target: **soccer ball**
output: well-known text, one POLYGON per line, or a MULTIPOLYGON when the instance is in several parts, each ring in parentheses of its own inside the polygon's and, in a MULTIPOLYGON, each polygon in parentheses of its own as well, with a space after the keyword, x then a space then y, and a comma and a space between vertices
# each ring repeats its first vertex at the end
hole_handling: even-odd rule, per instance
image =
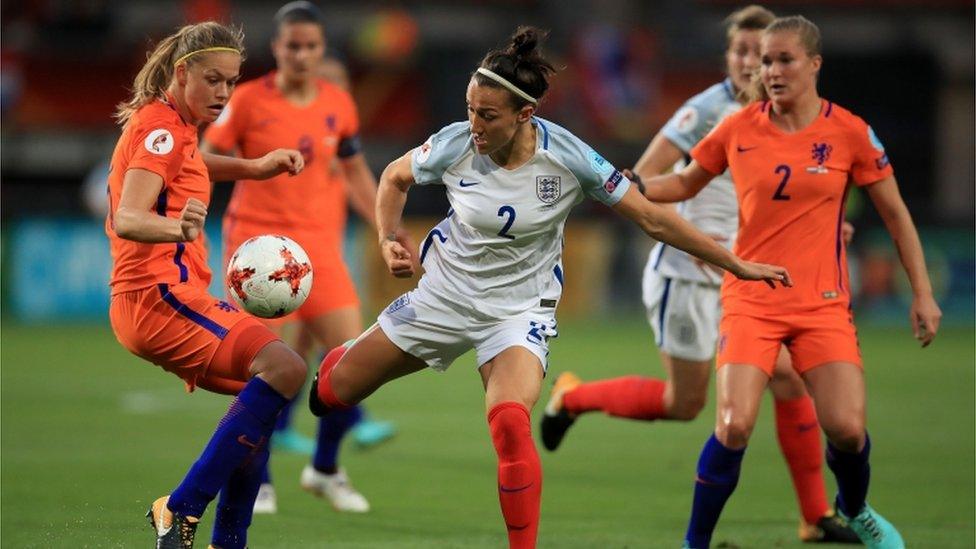
POLYGON ((249 313, 262 318, 277 318, 290 313, 303 304, 310 291, 313 279, 312 266, 306 253, 294 240, 278 235, 263 235, 246 240, 234 253, 227 266, 226 283, 229 293, 236 303, 249 313))

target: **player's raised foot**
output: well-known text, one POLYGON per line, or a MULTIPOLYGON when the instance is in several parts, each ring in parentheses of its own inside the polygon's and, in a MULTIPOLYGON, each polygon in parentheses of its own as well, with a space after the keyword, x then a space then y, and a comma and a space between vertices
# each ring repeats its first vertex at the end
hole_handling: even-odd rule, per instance
POLYGON ((396 433, 396 427, 392 422, 386 421, 376 421, 367 419, 363 419, 354 426, 352 430, 353 439, 358 447, 362 449, 368 449, 380 444, 392 438, 396 433))
POLYGON ((317 417, 321 417, 330 411, 321 401, 318 396, 318 389, 319 375, 317 372, 310 383, 309 404, 309 408, 312 414, 317 417))
POLYGON ((865 503, 860 513, 852 518, 847 518, 839 510, 837 514, 846 519, 850 527, 858 536, 865 546, 871 549, 904 549, 905 545, 901 535, 894 526, 865 503))
POLYGON ((312 465, 306 465, 301 474, 300 484, 303 489, 317 496, 328 499, 335 510, 342 512, 364 513, 370 511, 370 506, 365 497, 352 486, 344 470, 340 468, 336 474, 330 475, 317 471, 312 465))
POLYGON ((167 506, 169 495, 158 498, 154 501, 146 515, 149 520, 150 526, 156 531, 156 549, 192 549, 194 538, 199 519, 195 517, 187 517, 169 510, 167 506))
POLYGON ((846 520, 834 513, 831 512, 818 520, 816 524, 809 524, 801 519, 799 529, 799 538, 806 543, 823 543, 862 544, 860 538, 849 525, 846 520))
POLYGON ((575 417, 570 415, 563 406, 563 396, 569 391, 574 389, 582 383, 581 379, 571 372, 563 372, 556 378, 543 414, 540 428, 543 444, 546 449, 552 451, 557 449, 569 428, 575 421, 575 417))
POLYGON ((273 450, 279 451, 283 451, 311 456, 314 452, 316 443, 313 439, 302 434, 291 427, 275 432, 271 438, 271 445, 273 450))
POLYGON ((276 493, 273 485, 269 483, 262 483, 259 488, 254 504, 253 509, 253 514, 273 514, 277 513, 277 502, 276 493))

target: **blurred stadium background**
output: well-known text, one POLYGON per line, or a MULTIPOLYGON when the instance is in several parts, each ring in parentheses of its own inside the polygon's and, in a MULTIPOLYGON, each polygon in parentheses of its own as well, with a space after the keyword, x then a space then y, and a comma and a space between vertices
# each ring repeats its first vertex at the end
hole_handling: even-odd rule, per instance
MULTIPOLYGON (((106 166, 119 131, 110 118, 152 43, 183 23, 214 18, 244 25, 248 48, 244 80, 271 70, 271 17, 281 3, 252 0, 189 0, 181 1, 38 0, 4 2, 0 10, 0 156, 2 416, 2 545, 7 546, 130 546, 148 538, 137 513, 199 447, 185 435, 186 424, 204 437, 223 401, 215 397, 181 395, 178 383, 143 365, 115 344, 107 320, 110 256, 102 228, 106 166), (176 424, 152 431, 146 426, 155 412, 168 412, 176 424)), ((893 482, 879 497, 901 506, 890 518, 912 522, 913 546, 973 547, 974 503, 974 196, 976 192, 973 3, 965 0, 830 0, 766 2, 778 14, 802 13, 822 27, 825 50, 820 93, 866 118, 884 142, 921 235, 947 330, 928 352, 912 346, 906 320, 910 292, 887 234, 865 195, 853 193, 848 217, 857 230, 850 257, 856 308, 868 363, 873 427, 893 437, 887 451, 879 442, 879 474, 893 482)), ((362 121, 365 150, 374 172, 445 124, 465 117, 462 90, 485 50, 502 42, 519 23, 552 29, 546 50, 563 68, 539 114, 571 129, 619 167, 632 166, 651 137, 684 100, 722 77, 723 16, 746 2, 661 0, 382 1, 318 1, 325 13, 329 53, 347 64, 362 121)), ((374 410, 401 423, 402 436, 387 449, 348 458, 358 486, 377 501, 374 519, 340 517, 294 493, 296 514, 257 520, 257 546, 361 546, 500 546, 503 534, 490 487, 493 472, 474 377, 452 371, 448 381, 410 380, 379 393, 374 410), (452 491, 472 478, 488 485, 482 492, 461 497, 452 491), (326 522, 325 534, 308 525, 326 522), (438 486, 414 485, 418 477, 438 486)), ((546 458, 547 486, 541 540, 550 547, 672 547, 683 531, 694 459, 712 421, 706 412, 691 426, 643 426, 595 421, 586 433, 600 448, 546 458), (608 450, 614 457, 610 481, 580 463, 606 463, 608 450), (670 484, 660 494, 658 468, 670 484)), ((569 221, 566 252, 567 294, 560 311, 561 337, 553 346, 554 369, 576 368, 591 377, 659 369, 640 307, 639 278, 651 241, 600 206, 584 203, 569 221)), ((758 435, 751 468, 773 471, 734 498, 727 537, 742 546, 761 547, 793 543, 793 512, 783 468, 769 436, 758 435)), ((383 274, 370 235, 352 223, 346 248, 369 316, 406 287, 383 274)), ((407 208, 415 238, 420 239, 448 207, 441 189, 413 189, 407 208)), ((208 222, 215 293, 220 293, 220 218, 232 185, 217 184, 208 222)), ((278 461, 284 479, 298 474, 298 458, 278 461)))

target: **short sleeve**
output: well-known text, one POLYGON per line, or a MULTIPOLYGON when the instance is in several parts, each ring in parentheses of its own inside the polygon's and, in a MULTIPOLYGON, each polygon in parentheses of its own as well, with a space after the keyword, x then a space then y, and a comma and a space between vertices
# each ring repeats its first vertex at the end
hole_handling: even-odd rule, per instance
POLYGON ((691 149, 690 156, 705 170, 713 174, 722 174, 728 167, 728 159, 727 154, 729 138, 733 121, 739 118, 734 115, 726 118, 691 149))
POLYGON ((208 126, 204 133, 204 140, 218 150, 225 152, 229 152, 237 149, 247 125, 245 120, 247 111, 244 99, 245 94, 239 93, 233 95, 216 120, 208 126))
POLYGON ((420 185, 441 183, 444 172, 462 156, 471 146, 470 124, 466 122, 457 122, 446 127, 434 134, 420 146, 414 149, 411 154, 411 168, 415 183, 420 185))
POLYGON ((607 160, 581 140, 562 128, 553 128, 552 133, 553 137, 550 148, 553 155, 574 174, 586 196, 608 206, 613 206, 622 199, 630 184, 629 180, 607 160))
POLYGON ((893 170, 883 145, 871 127, 862 120, 858 119, 857 127, 852 139, 851 150, 853 155, 851 170, 852 179, 856 185, 861 186, 872 184, 893 175, 893 170))
POLYGON ((707 112, 694 99, 688 101, 679 109, 673 115, 660 131, 663 135, 684 153, 689 153, 692 149, 708 132, 711 128, 708 122, 707 112))
POLYGON ((348 158, 354 156, 362 151, 362 146, 359 134, 360 130, 360 125, 357 109, 353 100, 348 94, 344 92, 346 106, 343 111, 343 123, 339 139, 337 154, 338 158, 348 158))
POLYGON ((130 149, 130 159, 126 169, 138 168, 153 172, 162 177, 165 185, 172 181, 180 171, 184 159, 183 148, 186 144, 182 128, 171 122, 159 121, 148 121, 134 129, 129 145, 130 149))

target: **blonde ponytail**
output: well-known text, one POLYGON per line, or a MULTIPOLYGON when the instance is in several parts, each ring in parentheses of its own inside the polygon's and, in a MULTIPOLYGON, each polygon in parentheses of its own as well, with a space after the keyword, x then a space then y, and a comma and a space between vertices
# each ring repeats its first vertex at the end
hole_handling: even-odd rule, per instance
POLYGON ((197 24, 183 26, 175 33, 161 40, 152 51, 148 53, 146 62, 134 79, 130 99, 117 105, 114 117, 120 125, 125 125, 135 111, 157 99, 163 97, 174 75, 176 65, 184 62, 189 65, 195 62, 197 53, 220 50, 239 52, 244 58, 243 33, 239 28, 233 28, 214 22, 205 22, 197 24))

